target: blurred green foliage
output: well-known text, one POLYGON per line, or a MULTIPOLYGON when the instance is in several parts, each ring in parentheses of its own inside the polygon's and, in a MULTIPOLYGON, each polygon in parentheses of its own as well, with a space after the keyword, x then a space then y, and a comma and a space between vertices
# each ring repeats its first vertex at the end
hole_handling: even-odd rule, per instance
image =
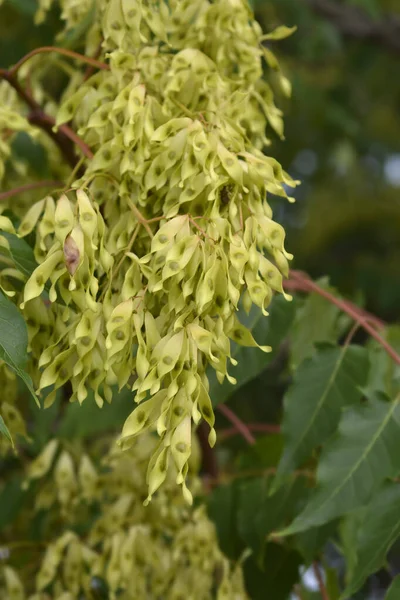
MULTIPOLYGON (((295 266, 306 270, 315 276, 328 274, 341 291, 352 294, 361 288, 368 308, 388 319, 395 318, 400 297, 400 286, 396 284, 400 275, 400 80, 398 76, 399 55, 377 42, 347 37, 330 21, 317 15, 305 0, 255 0, 256 14, 264 29, 269 31, 276 24, 298 25, 297 33, 280 44, 280 57, 286 73, 293 84, 293 98, 284 104, 287 140, 283 143, 276 141, 274 150, 278 158, 303 184, 297 191, 297 204, 284 208, 279 216, 289 230, 289 248, 295 255, 295 266)), ((372 22, 378 22, 390 13, 392 19, 400 18, 400 4, 395 0, 355 0, 343 2, 332 0, 333 5, 357 5, 368 13, 372 22)))

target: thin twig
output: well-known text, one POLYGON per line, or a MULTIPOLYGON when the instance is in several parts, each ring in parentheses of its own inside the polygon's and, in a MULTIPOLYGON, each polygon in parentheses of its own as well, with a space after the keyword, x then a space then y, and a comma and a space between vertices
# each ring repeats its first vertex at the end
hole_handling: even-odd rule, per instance
MULTIPOLYGON (((296 270, 290 270, 289 279, 283 283, 288 290, 310 292, 310 284, 312 284, 324 292, 324 297, 333 303, 333 299, 338 300, 334 295, 320 287, 314 282, 310 278, 307 274, 296 270)), ((350 308, 361 317, 363 317, 378 329, 382 329, 387 325, 384 321, 372 314, 359 307, 350 301, 346 300, 339 300, 341 303, 340 308, 345 305, 350 308)))
POLYGON ((254 437, 246 424, 225 404, 219 404, 218 409, 232 424, 235 428, 243 437, 250 445, 254 445, 256 443, 256 439, 254 437))
POLYGON ((319 565, 315 560, 313 563, 313 570, 318 583, 321 596, 322 600, 330 600, 321 571, 319 565))
POLYGON ((88 57, 68 49, 50 46, 44 46, 33 50, 20 59, 19 61, 8 70, 8 72, 11 76, 15 76, 18 71, 22 65, 26 63, 29 59, 36 55, 43 53, 55 52, 59 54, 73 58, 90 65, 101 70, 108 70, 111 68, 107 64, 99 61, 94 58, 88 57))
POLYGON ((0 193, 0 201, 6 200, 21 193, 32 190, 45 187, 52 187, 56 188, 60 187, 64 185, 62 181, 54 181, 47 180, 43 181, 35 182, 20 186, 5 192, 0 193))
POLYGON ((365 316, 365 312, 361 313, 352 303, 337 298, 332 294, 319 286, 305 275, 296 271, 291 271, 289 281, 284 284, 287 289, 296 289, 300 291, 310 292, 314 292, 323 297, 346 313, 366 331, 380 344, 397 364, 400 364, 400 356, 396 351, 377 331, 375 327, 370 323, 372 319, 376 326, 378 320, 371 315, 365 316))

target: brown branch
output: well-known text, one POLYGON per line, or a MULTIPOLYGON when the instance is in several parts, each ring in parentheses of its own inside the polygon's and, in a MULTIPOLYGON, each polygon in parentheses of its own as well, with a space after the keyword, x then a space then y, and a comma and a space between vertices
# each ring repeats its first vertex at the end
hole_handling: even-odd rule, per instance
POLYGON ((334 0, 303 0, 315 13, 328 20, 345 36, 354 39, 375 43, 396 54, 400 54, 400 17, 396 15, 386 15, 379 21, 372 19, 367 12, 356 6, 354 6, 334 0))
POLYGON ((354 321, 359 323, 362 328, 381 345, 396 363, 400 365, 400 356, 396 351, 378 332, 376 328, 379 324, 381 328, 383 325, 377 318, 363 311, 350 302, 342 300, 336 297, 328 291, 319 286, 306 275, 297 271, 291 271, 289 280, 285 284, 286 289, 291 290, 295 290, 307 292, 315 292, 329 301, 351 317, 354 321), (371 324, 374 323, 375 327, 371 324))
POLYGON ((246 424, 241 421, 239 417, 227 406, 224 404, 219 404, 218 409, 232 424, 235 428, 237 432, 241 434, 246 441, 251 445, 253 445, 257 442, 246 424))
MULTIPOLYGON (((82 151, 82 152, 87 158, 92 159, 94 155, 91 150, 88 146, 69 126, 65 124, 60 124, 57 128, 59 132, 60 132, 82 151)), ((29 121, 38 125, 47 124, 51 126, 52 128, 55 127, 55 122, 54 118, 47 114, 42 111, 37 115, 35 113, 31 113, 28 117, 29 121)))
POLYGON ((321 571, 319 565, 316 561, 314 561, 313 566, 313 571, 318 583, 321 596, 322 600, 330 600, 321 571))
POLYGON ((0 201, 6 200, 21 193, 32 190, 45 187, 61 187, 65 184, 60 181, 54 181, 47 180, 43 181, 35 182, 23 185, 19 187, 0 193, 0 201))
POLYGON ((110 66, 105 63, 99 61, 94 58, 88 57, 68 49, 50 46, 44 46, 33 50, 20 59, 19 61, 8 70, 9 75, 15 76, 18 71, 22 65, 26 63, 28 60, 36 55, 43 53, 55 52, 68 57, 76 59, 80 61, 88 64, 98 69, 105 70, 109 70, 110 66))
POLYGON ((67 125, 58 126, 58 130, 54 131, 55 122, 54 118, 46 114, 41 107, 36 101, 20 84, 14 74, 4 69, 0 69, 0 77, 7 81, 13 88, 21 99, 27 104, 31 111, 27 118, 30 123, 39 127, 46 132, 59 148, 69 165, 73 167, 77 164, 77 158, 75 152, 75 145, 79 147, 86 157, 92 158, 93 154, 90 149, 80 137, 67 125))

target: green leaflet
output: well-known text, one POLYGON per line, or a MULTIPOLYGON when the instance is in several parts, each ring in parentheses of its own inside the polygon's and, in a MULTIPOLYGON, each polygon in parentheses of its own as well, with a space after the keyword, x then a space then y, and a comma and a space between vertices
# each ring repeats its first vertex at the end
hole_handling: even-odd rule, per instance
POLYGON ((368 358, 366 349, 357 346, 339 348, 327 348, 320 350, 312 357, 302 363, 295 375, 293 384, 286 395, 284 400, 285 410, 282 428, 286 443, 284 454, 278 467, 277 478, 273 489, 277 488, 285 475, 302 463, 318 445, 322 444, 334 431, 340 419, 341 409, 360 400, 361 396, 361 387, 365 385, 368 371, 368 358))
MULTIPOLYGON (((368 506, 362 521, 358 526, 356 552, 357 560, 355 568, 350 580, 341 598, 348 598, 359 589, 369 575, 377 571, 384 564, 387 552, 400 535, 400 485, 396 483, 388 483, 381 489, 368 506)), ((400 596, 400 581, 398 588, 399 596, 392 596, 397 600, 400 596)))
POLYGON ((400 599, 400 575, 398 575, 394 580, 388 591, 386 597, 385 595, 385 600, 398 600, 399 597, 400 599))
POLYGON ((288 547, 275 543, 267 543, 262 569, 258 567, 252 555, 244 564, 244 574, 247 592, 252 600, 265 600, 268 598, 275 600, 287 600, 293 587, 299 581, 299 568, 302 562, 300 554, 296 551, 288 547))
POLYGON ((364 505, 385 478, 395 476, 398 472, 400 464, 400 395, 393 402, 389 402, 375 395, 366 404, 348 409, 343 415, 337 435, 326 447, 321 457, 317 473, 318 486, 310 501, 302 512, 294 521, 290 527, 281 532, 281 535, 293 534, 324 523, 364 505))
POLYGON ((25 383, 33 397, 39 406, 39 401, 34 391, 31 378, 25 370, 25 366, 27 361, 27 349, 28 339, 26 325, 22 316, 14 304, 10 301, 0 291, 0 358, 6 362, 25 383))
POLYGON ((12 445, 13 447, 14 445, 14 443, 11 434, 8 429, 3 419, 0 414, 0 434, 4 435, 10 442, 12 445))

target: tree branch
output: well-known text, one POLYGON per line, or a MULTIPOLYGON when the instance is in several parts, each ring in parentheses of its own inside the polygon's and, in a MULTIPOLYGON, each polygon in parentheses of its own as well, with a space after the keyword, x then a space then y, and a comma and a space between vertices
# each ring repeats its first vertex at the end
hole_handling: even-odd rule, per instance
POLYGON ((329 301, 351 317, 355 322, 359 323, 361 327, 383 347, 391 358, 398 364, 400 364, 400 356, 392 346, 378 333, 377 328, 382 328, 386 325, 374 316, 360 309, 355 305, 348 301, 342 300, 336 297, 328 291, 320 287, 305 274, 298 271, 290 271, 290 275, 289 280, 284 282, 285 289, 309 292, 315 292, 329 301))
POLYGON ((363 41, 369 41, 380 45, 390 51, 400 55, 400 17, 396 15, 387 15, 382 19, 378 21, 374 20, 361 8, 332 0, 303 0, 304 3, 310 7, 313 12, 330 21, 344 36, 363 41))

